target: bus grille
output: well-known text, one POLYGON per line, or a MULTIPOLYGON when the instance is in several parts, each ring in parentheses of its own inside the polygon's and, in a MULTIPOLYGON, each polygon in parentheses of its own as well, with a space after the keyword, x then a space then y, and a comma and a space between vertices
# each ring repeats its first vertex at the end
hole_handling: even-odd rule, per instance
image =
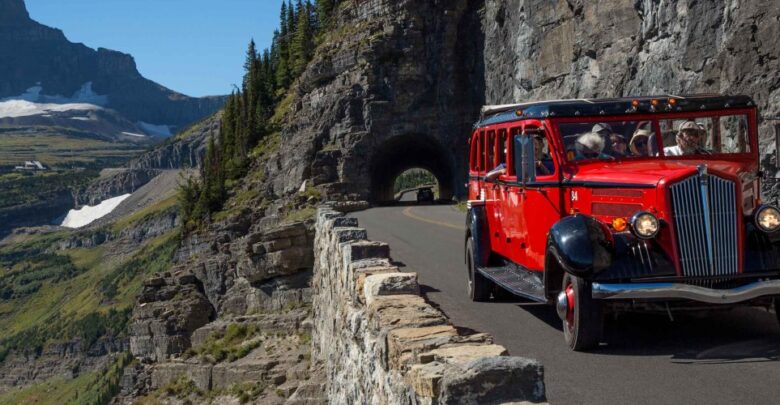
POLYGON ((734 182, 706 174, 706 170, 700 169, 700 174, 693 176, 670 187, 674 222, 677 238, 677 244, 683 275, 687 277, 703 277, 736 275, 738 271, 738 259, 736 190, 734 182))

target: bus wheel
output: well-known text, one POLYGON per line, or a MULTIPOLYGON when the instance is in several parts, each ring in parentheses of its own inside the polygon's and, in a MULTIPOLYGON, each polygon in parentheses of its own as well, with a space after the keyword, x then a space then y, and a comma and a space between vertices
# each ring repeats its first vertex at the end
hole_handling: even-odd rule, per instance
POLYGON ((477 302, 483 302, 489 300, 492 288, 492 283, 476 270, 476 263, 474 252, 474 245, 473 238, 469 237, 466 244, 466 260, 468 275, 468 295, 471 300, 477 302))
POLYGON ((601 303, 592 299, 590 283, 580 278, 566 273, 563 278, 562 289, 558 296, 556 305, 558 313, 563 322, 564 339, 572 351, 583 351, 595 348, 599 344, 603 327, 603 320, 601 303))

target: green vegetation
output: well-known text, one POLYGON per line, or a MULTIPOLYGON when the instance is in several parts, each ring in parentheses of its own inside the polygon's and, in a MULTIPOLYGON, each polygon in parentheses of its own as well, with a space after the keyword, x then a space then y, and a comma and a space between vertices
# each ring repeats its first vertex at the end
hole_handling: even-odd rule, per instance
POLYGON ((0 174, 0 209, 52 199, 61 193, 82 187, 100 175, 97 170, 66 170, 64 171, 56 171, 13 173, 0 174))
POLYGON ((116 221, 111 225, 111 229, 116 233, 133 225, 158 215, 162 212, 172 209, 177 206, 179 202, 176 196, 171 196, 155 203, 149 206, 134 212, 131 214, 116 221))
POLYGON ((120 391, 119 382, 125 368, 131 361, 132 356, 128 353, 120 353, 113 356, 112 360, 108 366, 96 371, 82 374, 73 379, 53 378, 45 382, 27 387, 21 390, 10 391, 0 395, 0 404, 37 404, 41 405, 78 404, 108 404, 113 397, 120 391))
POLYGON ((430 184, 436 184, 437 182, 432 173, 423 169, 411 169, 404 172, 396 178, 394 185, 394 192, 397 193, 402 190, 430 184))
POLYGON ((158 391, 170 397, 175 397, 179 399, 184 399, 192 395, 199 397, 202 397, 206 394, 197 387, 194 382, 185 375, 181 375, 176 379, 161 387, 158 391))
POLYGON ((257 51, 254 41, 250 41, 246 55, 242 86, 227 99, 221 121, 219 140, 210 137, 199 179, 187 178, 180 187, 179 197, 185 232, 194 229, 208 220, 215 219, 214 214, 220 211, 238 183, 247 173, 251 159, 257 159, 279 147, 279 120, 289 108, 294 98, 293 92, 294 82, 302 73, 313 56, 315 47, 324 30, 332 25, 331 18, 336 4, 335 0, 317 0, 313 5, 310 0, 297 0, 294 6, 290 0, 282 3, 280 14, 280 30, 275 31, 271 47, 261 52, 257 51))
POLYGON ((170 264, 173 252, 178 243, 175 231, 143 244, 138 253, 119 259, 113 257, 102 247, 87 249, 74 249, 63 253, 52 253, 61 234, 37 236, 27 241, 0 249, 0 274, 0 284, 4 297, 0 302, 0 362, 11 351, 26 353, 41 353, 48 344, 78 339, 86 349, 102 336, 121 336, 125 331, 132 306, 141 287, 141 279, 152 272, 165 270, 170 264))
POLYGON ((214 363, 220 362, 226 360, 230 362, 237 360, 244 357, 261 344, 262 338, 258 336, 259 330, 255 325, 237 324, 230 324, 224 332, 215 332, 211 334, 203 344, 188 350, 184 355, 189 357, 196 356, 200 356, 204 360, 214 363))
POLYGON ((28 127, 20 127, 0 128, 0 166, 11 167, 22 164, 26 160, 39 160, 45 165, 56 167, 78 167, 97 168, 120 165, 134 156, 145 150, 145 145, 129 142, 121 142, 108 140, 98 135, 69 128, 57 127, 32 126, 28 127))

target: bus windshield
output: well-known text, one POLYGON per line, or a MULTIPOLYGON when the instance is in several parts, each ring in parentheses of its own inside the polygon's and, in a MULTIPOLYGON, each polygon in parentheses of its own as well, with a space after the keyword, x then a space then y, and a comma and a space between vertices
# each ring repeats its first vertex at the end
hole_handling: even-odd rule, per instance
POLYGON ((683 156, 706 156, 716 154, 739 154, 751 152, 747 114, 734 114, 691 118, 677 117, 671 119, 622 121, 608 120, 600 122, 560 123, 559 130, 566 148, 566 156, 569 161, 600 160, 609 160, 635 158, 673 158, 683 156))

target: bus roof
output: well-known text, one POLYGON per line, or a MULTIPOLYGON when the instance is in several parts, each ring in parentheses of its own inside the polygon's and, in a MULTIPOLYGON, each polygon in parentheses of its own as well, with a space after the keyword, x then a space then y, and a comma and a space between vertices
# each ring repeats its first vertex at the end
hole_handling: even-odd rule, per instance
POLYGON ((528 119, 539 119, 551 117, 564 117, 587 116, 616 115, 662 112, 686 112, 716 110, 751 107, 756 105, 749 96, 741 95, 728 96, 713 94, 700 94, 696 95, 666 95, 635 97, 592 99, 578 99, 556 100, 500 105, 484 106, 481 111, 480 118, 474 127, 480 127, 500 123, 528 119))

